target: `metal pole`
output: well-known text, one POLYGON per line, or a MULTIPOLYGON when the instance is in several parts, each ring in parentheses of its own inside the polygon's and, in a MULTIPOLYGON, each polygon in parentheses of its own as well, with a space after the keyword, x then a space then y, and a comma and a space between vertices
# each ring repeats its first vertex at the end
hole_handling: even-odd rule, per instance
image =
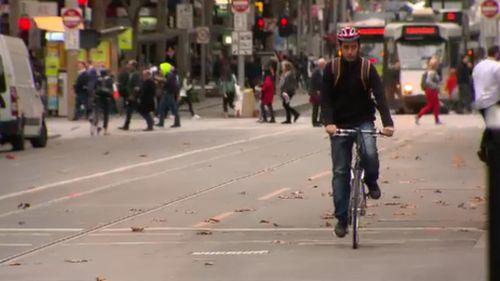
POLYGON ((244 67, 245 59, 244 55, 240 54, 238 56, 238 85, 239 85, 241 90, 243 90, 245 86, 244 84, 245 80, 244 81, 245 75, 245 69, 244 67))
MULTIPOLYGON (((206 44, 202 44, 201 47, 201 92, 202 98, 206 96, 206 68, 206 44)), ((206 26, 206 13, 205 9, 202 9, 202 15, 201 22, 202 26, 206 26)), ((202 6, 205 7, 205 0, 202 0, 202 6)))
POLYGON ((340 13, 341 11, 340 20, 342 22, 346 22, 347 20, 347 0, 340 0, 340 13))
POLYGON ((302 44, 301 43, 301 39, 303 31, 303 25, 302 6, 302 0, 298 0, 297 8, 298 14, 298 24, 297 29, 296 46, 296 50, 297 50, 296 54, 298 55, 300 53, 302 44))

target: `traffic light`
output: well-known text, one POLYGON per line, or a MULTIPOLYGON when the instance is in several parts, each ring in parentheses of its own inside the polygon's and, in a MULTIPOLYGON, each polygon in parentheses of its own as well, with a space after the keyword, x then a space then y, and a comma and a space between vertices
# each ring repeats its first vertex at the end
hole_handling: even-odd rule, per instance
POLYGON ((455 23, 461 25, 462 25, 462 23, 463 13, 460 11, 446 11, 448 12, 443 12, 442 17, 442 22, 446 22, 455 23))
POLYGON ((18 36, 20 38, 24 41, 27 46, 29 45, 29 34, 31 27, 31 20, 28 16, 24 15, 20 17, 18 21, 18 27, 19 31, 18 36))
POLYGON ((293 29, 292 25, 291 25, 288 17, 286 16, 284 16, 280 18, 278 24, 279 36, 284 38, 289 36, 293 33, 293 29))

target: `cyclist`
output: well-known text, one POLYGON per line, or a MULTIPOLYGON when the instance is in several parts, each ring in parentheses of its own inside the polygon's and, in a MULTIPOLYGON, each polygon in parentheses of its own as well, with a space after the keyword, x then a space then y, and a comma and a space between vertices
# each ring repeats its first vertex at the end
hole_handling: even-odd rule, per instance
MULTIPOLYGON (((331 137, 331 153, 333 168, 332 188, 334 197, 335 215, 338 221, 335 227, 335 234, 339 237, 344 237, 348 231, 348 205, 349 207, 352 151, 355 136, 345 137, 338 137, 334 136, 338 128, 369 130, 374 129, 375 109, 380 112, 383 125, 382 135, 392 136, 394 132, 393 123, 385 97, 381 80, 374 67, 365 59, 360 56, 360 37, 358 31, 351 27, 345 27, 339 31, 337 37, 341 50, 341 57, 332 60, 325 66, 321 96, 321 106, 324 127, 326 131, 331 137), (363 75, 361 71, 365 71, 369 75, 363 75)), ((369 190, 369 196, 373 199, 380 199, 381 192, 377 182, 379 174, 379 161, 375 138, 369 135, 364 135, 365 151, 362 151, 361 158, 363 168, 365 172, 364 181, 369 190)))

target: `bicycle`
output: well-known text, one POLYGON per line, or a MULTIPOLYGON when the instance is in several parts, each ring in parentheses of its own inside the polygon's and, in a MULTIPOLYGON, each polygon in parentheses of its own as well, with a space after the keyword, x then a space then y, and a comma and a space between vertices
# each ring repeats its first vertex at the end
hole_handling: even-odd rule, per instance
POLYGON ((356 140, 355 154, 353 158, 355 159, 354 163, 351 169, 351 189, 349 205, 348 224, 352 226, 353 238, 353 243, 352 245, 353 249, 357 249, 359 245, 359 228, 360 216, 364 216, 366 214, 367 202, 367 196, 366 187, 363 181, 364 171, 361 165, 361 153, 365 148, 364 140, 362 134, 368 134, 374 137, 383 134, 379 131, 375 130, 347 129, 337 129, 335 136, 346 137, 355 136, 356 140))

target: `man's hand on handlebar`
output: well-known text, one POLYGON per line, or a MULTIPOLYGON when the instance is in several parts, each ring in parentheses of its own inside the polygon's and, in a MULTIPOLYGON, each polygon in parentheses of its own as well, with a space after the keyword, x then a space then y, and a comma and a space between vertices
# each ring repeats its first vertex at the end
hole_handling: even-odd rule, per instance
POLYGON ((337 126, 333 124, 328 124, 330 125, 325 126, 326 133, 330 135, 332 135, 336 134, 337 130, 337 126))
POLYGON ((392 137, 394 133, 394 128, 392 127, 384 127, 381 133, 383 133, 381 134, 388 137, 392 137))

